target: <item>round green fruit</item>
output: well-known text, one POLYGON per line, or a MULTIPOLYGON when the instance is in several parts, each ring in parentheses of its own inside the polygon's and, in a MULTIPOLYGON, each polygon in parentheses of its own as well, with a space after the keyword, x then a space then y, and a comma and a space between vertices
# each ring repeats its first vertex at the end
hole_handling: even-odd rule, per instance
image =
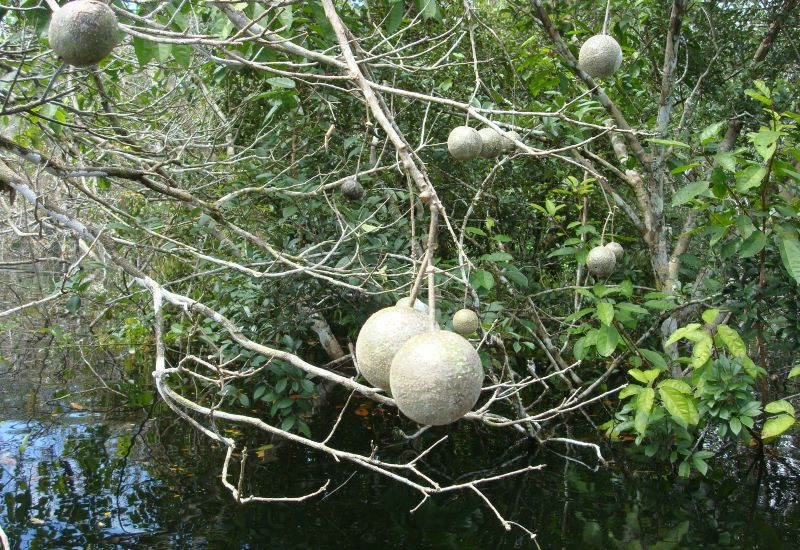
POLYGON ((594 78, 606 78, 610 76, 620 67, 623 57, 621 48, 616 40, 612 37, 608 35, 595 35, 587 40, 582 46, 579 52, 579 68, 594 78))
POLYGON ((447 143, 450 154, 457 160, 464 161, 471 160, 480 156, 482 147, 481 135, 473 128, 465 126, 460 126, 455 128, 450 132, 447 143))
POLYGON ((477 315, 473 310, 465 308, 457 311, 454 315, 452 322, 454 331, 459 334, 464 335, 474 334, 480 326, 480 321, 477 315))
POLYGON ((410 339, 399 349, 392 362, 390 374, 391 391, 401 412, 409 418, 423 425, 445 425, 458 420, 471 410, 479 398, 484 375, 480 357, 469 341, 454 332, 438 330, 417 335, 410 339))
POLYGON ((48 37, 51 48, 65 63, 78 67, 86 67, 96 64, 110 54, 119 41, 118 21, 114 13, 105 3, 95 0, 75 0, 64 5, 53 13, 48 30, 48 37))
POLYGON ((606 277, 613 273, 616 263, 616 257, 613 251, 604 246, 597 246, 590 251, 587 257, 586 263, 590 272, 597 277, 606 277))
POLYGON ((370 316, 360 330, 356 343, 356 355, 359 371, 371 385, 384 389, 389 389, 390 384, 389 375, 392 360, 397 351, 412 337, 430 330, 430 323, 428 317, 416 309, 402 306, 393 306, 382 309, 370 316))

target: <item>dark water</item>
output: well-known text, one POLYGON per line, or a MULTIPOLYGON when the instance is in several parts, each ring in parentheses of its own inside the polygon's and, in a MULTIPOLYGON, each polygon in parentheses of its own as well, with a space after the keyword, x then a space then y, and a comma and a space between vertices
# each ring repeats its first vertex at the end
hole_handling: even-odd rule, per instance
MULTIPOLYGON (((520 445, 464 422, 426 465, 441 481, 503 463, 508 470, 530 464, 545 464, 542 471, 487 486, 487 493, 504 515, 538 533, 536 544, 518 529, 507 533, 475 494, 460 493, 436 496, 411 515, 420 497, 405 486, 301 448, 277 445, 250 459, 245 490, 264 496, 289 496, 309 493, 331 478, 329 493, 301 504, 235 504, 219 481, 222 453, 168 413, 136 411, 110 414, 77 411, 45 416, 39 410, 32 421, 7 399, 0 420, 0 522, 15 548, 385 548, 442 548, 475 549, 540 548, 800 548, 800 459, 796 439, 784 438, 782 448, 767 454, 764 461, 753 466, 749 453, 718 464, 727 473, 681 481, 654 465, 633 463, 620 448, 603 448, 612 465, 595 471, 591 451, 555 446, 545 450, 529 444, 520 445)), ((346 411, 337 444, 363 452, 373 439, 384 442, 386 456, 401 457, 412 449, 391 432, 397 421, 371 410, 368 416, 353 415, 356 404, 346 411)), ((430 442, 446 432, 424 434, 430 442)), ((322 432, 328 427, 322 423, 311 428, 322 432)))

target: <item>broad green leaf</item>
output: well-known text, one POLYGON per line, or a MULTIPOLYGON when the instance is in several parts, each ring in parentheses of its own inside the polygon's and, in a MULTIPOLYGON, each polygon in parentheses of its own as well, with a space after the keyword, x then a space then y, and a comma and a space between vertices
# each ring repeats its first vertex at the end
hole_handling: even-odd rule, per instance
POLYGON ((650 369, 646 371, 643 371, 639 369, 630 369, 628 372, 629 375, 638 381, 644 384, 650 384, 658 377, 661 372, 661 369, 650 369))
POLYGON ((742 425, 741 421, 736 417, 732 417, 729 421, 729 426, 734 435, 738 435, 741 431, 742 425))
POLYGON ((794 416, 795 414, 795 410, 793 406, 787 401, 783 400, 778 400, 767 404, 763 407, 765 412, 774 414, 781 413, 785 413, 794 416))
POLYGON ((729 172, 735 172, 736 168, 736 157, 731 153, 717 153, 714 157, 714 159, 718 165, 729 172))
POLYGON ((701 458, 695 456, 691 459, 695 467, 701 475, 705 476, 708 470, 708 464, 701 458))
MULTIPOLYGON (((655 391, 652 387, 647 387, 642 389, 638 394, 636 402, 636 406, 639 411, 643 411, 649 414, 652 409, 655 397, 655 391)), ((645 430, 639 430, 642 432, 645 430)))
POLYGON ((688 164, 679 166, 670 170, 670 175, 677 175, 688 171, 701 165, 699 163, 695 162, 688 164))
POLYGON ((295 424, 297 420, 297 416, 291 415, 293 416, 289 416, 284 419, 281 425, 281 430, 286 431, 290 430, 295 424))
MULTIPOLYGON (((649 412, 642 409, 637 409, 634 419, 634 427, 637 433, 644 435, 646 431, 649 421, 649 412)), ((654 391, 650 388, 646 388, 651 392, 654 391)), ((641 392, 640 396, 645 392, 641 392)))
POLYGON ((692 200, 697 196, 708 191, 709 185, 707 181, 697 181, 684 186, 675 193, 672 198, 672 206, 678 206, 686 203, 692 200))
POLYGON ((681 380, 671 378, 661 381, 658 385, 659 388, 663 387, 667 387, 675 390, 681 393, 686 394, 690 394, 692 390, 690 386, 685 382, 681 380))
POLYGON ((795 422, 794 417, 787 414, 782 414, 775 417, 768 419, 764 424, 761 434, 762 439, 766 439, 775 437, 785 432, 793 426, 795 422))
POLYGON ((619 341, 619 334, 616 328, 612 326, 603 326, 598 329, 596 339, 595 346, 598 354, 604 357, 610 356, 615 350, 619 341))
POLYGON ((751 89, 747 89, 744 93, 749 96, 767 105, 772 105, 772 100, 765 96, 751 89))
POLYGON ((662 370, 666 370, 668 365, 666 361, 663 356, 659 353, 650 349, 640 348, 639 353, 644 356, 646 360, 650 363, 656 368, 662 370))
POLYGON ((757 132, 752 132, 748 134, 748 138, 754 146, 759 155, 766 161, 770 159, 774 153, 777 147, 777 143, 782 134, 781 132, 770 130, 764 127, 763 127, 757 132))
POLYGON ((722 324, 717 327, 717 332, 722 342, 728 350, 734 357, 741 358, 747 356, 747 348, 737 331, 724 324, 722 324))
POLYGON ((713 308, 704 311, 702 315, 703 321, 709 324, 714 322, 718 316, 720 312, 718 308, 713 308))
POLYGON ((709 334, 705 337, 697 341, 693 347, 692 354, 692 366, 695 368, 701 368, 711 357, 713 346, 713 341, 709 334))
POLYGON ((689 148, 691 145, 678 141, 665 139, 653 138, 647 139, 650 143, 667 146, 683 148, 689 148))
POLYGON ((471 276, 471 279, 473 286, 481 287, 487 290, 491 290, 495 285, 495 281, 493 276, 490 272, 483 270, 478 269, 474 271, 471 276))
POLYGON ((726 121, 722 121, 711 124, 702 130, 699 136, 699 140, 702 146, 714 140, 718 135, 720 131, 727 123, 726 121))
POLYGON ((596 310, 593 308, 584 308, 567 316, 564 320, 565 323, 569 323, 573 321, 581 318, 590 313, 594 312, 596 310))
POLYGON ((675 303, 667 300, 649 300, 643 303, 644 306, 652 309, 661 310, 665 311, 674 309, 678 306, 675 303))
POLYGON ((699 415, 692 396, 682 393, 671 386, 660 385, 658 389, 658 393, 665 408, 674 419, 685 426, 688 425, 695 425, 699 423, 699 415))
POLYGON ((760 185, 766 173, 766 167, 755 165, 751 165, 736 174, 736 189, 740 192, 745 192, 750 189, 760 185))
POLYGON ((606 301, 602 301, 597 304, 597 316, 601 323, 606 326, 609 326, 613 320, 614 316, 614 308, 612 304, 606 301))
POLYGON ((778 239, 780 255, 784 266, 791 277, 800 285, 800 241, 791 237, 788 232, 778 239))
POLYGON ((792 368, 789 373, 787 379, 791 379, 800 376, 800 365, 792 368))
POLYGON ((741 258, 746 258, 754 256, 762 250, 766 246, 767 239, 764 233, 759 230, 756 230, 746 239, 742 243, 738 253, 741 258))
POLYGON ((691 323, 677 330, 676 330, 664 344, 665 347, 669 346, 674 343, 683 338, 693 340, 697 338, 697 332, 702 332, 700 323, 691 323))
POLYGON ((266 80, 272 87, 276 88, 291 89, 295 88, 295 81, 290 78, 284 77, 273 77, 266 80))
POLYGON ((630 313, 643 314, 649 314, 648 310, 638 305, 630 303, 625 302, 617 304, 617 308, 622 311, 625 311, 630 313))
POLYGON ((402 0, 396 0, 387 17, 387 30, 389 34, 394 34, 399 29, 405 10, 405 2, 402 0))
POLYGON ((508 266, 503 272, 503 275, 509 280, 519 287, 524 289, 528 287, 528 279, 523 273, 512 267, 508 266))
POLYGON ((279 12, 278 19, 280 23, 281 27, 284 27, 283 32, 287 32, 291 29, 294 19, 293 7, 290 3, 289 5, 281 8, 279 8, 279 12))
POLYGON ((619 394, 619 399, 621 400, 631 396, 636 395, 643 389, 642 387, 634 384, 630 384, 621 390, 619 394))

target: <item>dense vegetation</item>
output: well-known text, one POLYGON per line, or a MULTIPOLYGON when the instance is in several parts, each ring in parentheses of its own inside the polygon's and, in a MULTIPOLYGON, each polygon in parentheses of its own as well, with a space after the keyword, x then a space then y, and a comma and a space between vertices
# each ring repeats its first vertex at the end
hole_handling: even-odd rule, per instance
MULTIPOLYGON (((800 283, 799 12, 796 0, 710 2, 622 0, 587 2, 432 0, 111 3, 126 37, 99 65, 80 70, 62 63, 49 49, 47 31, 52 8, 37 0, 13 1, 0 10, 2 121, 0 177, 7 217, 0 244, 6 269, 27 266, 34 277, 7 276, 2 320, 11 333, 5 353, 11 361, 21 333, 44 333, 51 341, 107 350, 128 367, 156 358, 155 391, 213 440, 236 450, 238 442, 219 432, 214 421, 242 423, 373 470, 391 472, 426 495, 442 491, 407 464, 395 466, 326 446, 328 426, 314 425, 313 404, 336 385, 396 409, 391 398, 368 387, 354 369, 350 351, 367 316, 420 289, 443 328, 463 306, 478 311, 482 326, 477 337, 488 388, 466 420, 488 430, 513 430, 544 445, 600 446, 567 438, 563 428, 583 409, 592 409, 599 433, 684 475, 705 475, 717 455, 767 446, 795 427, 800 326, 797 288, 800 283), (455 160, 445 146, 451 129, 464 124, 519 132, 515 149, 493 159, 455 160), (622 46, 623 63, 612 77, 595 80, 577 66, 579 45, 605 28, 622 46), (585 269, 588 250, 611 241, 623 244, 624 254, 610 277, 595 277, 585 269), (365 189, 364 197, 349 201, 339 189, 354 176, 365 189)), ((155 394, 151 377, 106 374, 107 384, 137 405, 149 405, 155 394)), ((397 416, 398 425, 412 433, 418 426, 397 416)))

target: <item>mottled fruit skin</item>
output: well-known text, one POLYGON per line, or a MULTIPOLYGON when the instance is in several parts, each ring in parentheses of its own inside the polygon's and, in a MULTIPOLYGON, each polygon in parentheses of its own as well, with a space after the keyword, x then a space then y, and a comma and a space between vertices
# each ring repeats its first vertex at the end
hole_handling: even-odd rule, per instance
POLYGON ((604 246, 614 253, 616 261, 618 262, 622 259, 624 254, 624 250, 621 244, 617 243, 618 242, 611 241, 604 246))
POLYGON ((517 147, 517 146, 514 140, 521 141, 521 137, 519 133, 514 131, 507 132, 508 137, 504 138, 503 142, 504 148, 504 152, 509 153, 514 151, 517 147))
POLYGON ((590 251, 586 260, 589 271, 594 275, 598 277, 606 277, 613 273, 616 263, 616 257, 613 251, 604 246, 597 246, 590 251))
POLYGON ((493 129, 491 128, 483 128, 478 132, 481 139, 482 145, 480 155, 485 158, 493 158, 499 156, 504 151, 505 143, 505 138, 493 129))
POLYGON ((390 373, 391 391, 401 412, 412 420, 424 425, 445 425, 458 420, 473 408, 479 397, 484 375, 481 360, 469 341, 454 332, 440 330, 423 333, 408 340, 400 349, 393 360, 390 373))
POLYGON ((617 41, 612 37, 608 35, 595 35, 587 40, 582 46, 579 53, 579 68, 594 78, 606 78, 610 76, 620 67, 623 58, 622 51, 617 41))
POLYGON ((49 43, 54 52, 65 62, 76 67, 86 67, 96 64, 110 54, 119 41, 118 21, 112 10, 104 3, 94 0, 76 0, 66 4, 53 13, 48 30, 49 43))
POLYGON ((430 330, 430 323, 427 316, 415 309, 402 306, 394 306, 382 309, 372 315, 361 328, 356 343, 356 356, 359 370, 369 383, 378 388, 389 389, 390 384, 389 375, 392 360, 401 346, 414 336, 430 330))
MULTIPOLYGON (((417 310, 424 314, 428 313, 429 309, 426 303, 417 298, 414 302, 413 307, 417 310)), ((410 297, 405 297, 400 299, 395 303, 399 307, 412 307, 410 297)))
POLYGON ((455 128, 450 132, 447 143, 450 154, 457 160, 464 161, 471 160, 480 156, 482 147, 482 142, 480 134, 473 128, 465 126, 460 126, 455 128))
POLYGON ((453 328, 456 333, 463 335, 467 335, 475 333, 480 326, 480 321, 477 315, 473 310, 465 308, 457 311, 453 317, 453 328))
POLYGON ((361 199, 364 194, 364 188, 356 179, 351 177, 345 180, 345 181, 341 186, 341 192, 346 199, 350 201, 355 201, 361 199))

